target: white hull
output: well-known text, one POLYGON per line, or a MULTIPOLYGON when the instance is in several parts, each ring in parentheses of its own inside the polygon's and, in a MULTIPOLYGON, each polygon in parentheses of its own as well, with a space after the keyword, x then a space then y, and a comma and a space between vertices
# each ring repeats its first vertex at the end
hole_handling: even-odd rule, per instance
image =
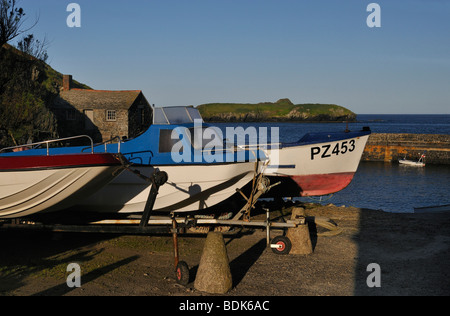
MULTIPOLYGON (((247 162, 243 163, 232 163, 201 165, 190 165, 186 166, 180 165, 160 166, 159 170, 168 173, 168 181, 160 187, 153 210, 160 212, 180 212, 202 210, 220 203, 236 193, 236 189, 241 188, 253 179, 255 172, 255 162, 247 162)), ((151 187, 149 183, 130 172, 124 172, 110 183, 90 197, 84 200, 76 206, 77 210, 101 212, 136 213, 143 212, 151 187)), ((140 166, 135 168, 143 175, 150 177, 154 170, 152 166, 140 166)))
POLYGON ((399 160, 399 163, 403 165, 411 166, 424 167, 425 165, 426 164, 420 161, 414 161, 402 159, 403 160, 399 160))
POLYGON ((276 190, 277 194, 284 196, 306 196, 325 195, 340 191, 347 186, 351 182, 360 162, 369 135, 357 137, 343 140, 310 144, 301 144, 294 146, 279 148, 281 149, 268 150, 267 154, 270 160, 269 164, 264 173, 268 176, 273 176, 279 178, 288 178, 290 182, 285 182, 290 186, 289 190, 276 190), (297 192, 291 189, 296 183, 298 187, 297 192))
POLYGON ((113 172, 118 171, 119 166, 91 166, 87 167, 61 168, 34 170, 24 170, 0 172, 0 218, 14 218, 21 217, 44 211, 57 211, 71 206, 78 202, 80 198, 89 194, 93 191, 106 184, 114 178, 113 172))
POLYGON ((348 172, 356 172, 369 135, 345 140, 344 146, 343 141, 327 142, 295 146, 272 150, 268 150, 268 154, 270 161, 269 165, 265 172, 268 175, 277 175, 292 176, 303 175, 326 174, 348 172))

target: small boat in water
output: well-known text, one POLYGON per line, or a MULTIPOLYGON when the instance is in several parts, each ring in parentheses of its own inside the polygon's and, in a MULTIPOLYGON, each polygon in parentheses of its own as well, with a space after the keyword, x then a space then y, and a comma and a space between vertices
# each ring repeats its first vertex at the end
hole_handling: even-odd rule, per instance
MULTIPOLYGON (((79 200, 101 188, 123 171, 123 166, 115 153, 85 153, 50 155, 0 156, 0 218, 14 218, 26 216, 41 212, 57 211, 75 205, 79 200)), ((4 151, 10 149, 23 149, 23 146, 2 149, 4 151)), ((43 143, 25 145, 29 146, 38 145, 43 143)), ((45 143, 55 142, 61 140, 53 140, 45 143)))
POLYGON ((423 167, 425 166, 425 160, 424 162, 425 156, 425 154, 420 154, 420 157, 418 161, 407 160, 406 157, 404 159, 400 159, 398 164, 410 166, 423 167))

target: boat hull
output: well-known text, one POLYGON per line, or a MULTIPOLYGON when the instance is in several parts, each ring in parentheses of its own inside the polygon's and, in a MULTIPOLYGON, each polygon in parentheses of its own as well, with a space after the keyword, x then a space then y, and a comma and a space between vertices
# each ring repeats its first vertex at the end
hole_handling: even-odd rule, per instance
POLYGON ((74 205, 82 198, 92 193, 109 182, 121 171, 122 167, 119 161, 109 154, 84 154, 80 155, 40 156, 0 158, 0 218, 14 218, 26 216, 41 212, 57 211, 74 205))
MULTIPOLYGON (((149 178, 156 168, 167 173, 168 181, 159 188, 153 211, 158 212, 187 212, 207 209, 225 200, 236 193, 236 189, 241 188, 253 179, 255 172, 255 162, 238 162, 240 163, 202 164, 185 166, 181 165, 155 166, 140 166, 132 167, 149 178)), ((143 212, 151 189, 151 184, 130 172, 124 172, 110 183, 74 207, 80 211, 89 211, 115 213, 138 213, 143 212)))
POLYGON ((304 144, 301 143, 268 151, 270 163, 264 174, 270 177, 272 182, 281 182, 281 184, 273 189, 269 193, 270 196, 289 197, 312 196, 317 196, 331 194, 339 191, 348 186, 351 182, 357 169, 369 135, 344 138, 334 141, 327 141, 304 144))
POLYGON ((402 159, 403 160, 399 160, 399 164, 407 166, 424 167, 425 165, 425 163, 418 161, 414 161, 402 159))

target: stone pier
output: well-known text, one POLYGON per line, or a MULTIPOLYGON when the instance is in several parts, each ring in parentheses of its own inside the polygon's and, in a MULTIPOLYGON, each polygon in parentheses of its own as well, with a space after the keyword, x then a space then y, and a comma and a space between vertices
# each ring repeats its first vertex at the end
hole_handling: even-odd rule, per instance
POLYGON ((362 161, 377 161, 392 162, 404 158, 412 160, 418 160, 421 154, 425 153, 426 157, 424 161, 428 164, 450 164, 450 135, 420 134, 405 134, 383 133, 372 133, 367 143, 362 157, 362 161))

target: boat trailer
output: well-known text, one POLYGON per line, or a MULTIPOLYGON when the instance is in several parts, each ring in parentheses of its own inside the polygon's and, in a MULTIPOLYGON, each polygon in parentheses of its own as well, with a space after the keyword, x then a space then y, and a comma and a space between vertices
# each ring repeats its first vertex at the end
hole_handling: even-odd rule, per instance
POLYGON ((247 202, 233 218, 225 219, 206 218, 189 215, 180 216, 180 213, 172 213, 168 216, 156 216, 151 214, 158 194, 159 188, 167 182, 168 178, 167 172, 156 170, 151 177, 139 176, 144 178, 151 183, 151 189, 141 218, 132 217, 117 219, 103 219, 99 221, 93 221, 86 224, 46 224, 42 222, 35 222, 27 218, 0 221, 0 230, 14 230, 21 229, 58 232, 94 233, 104 233, 138 235, 171 234, 173 240, 175 275, 177 283, 184 285, 189 284, 189 268, 186 262, 180 260, 178 248, 178 235, 191 228, 206 226, 212 227, 216 225, 230 227, 234 226, 259 228, 266 229, 267 246, 276 254, 288 254, 291 248, 291 241, 283 235, 271 239, 270 233, 271 229, 284 230, 306 224, 306 217, 301 217, 283 222, 270 222, 270 210, 265 208, 266 220, 250 220, 250 213, 260 196, 279 183, 270 185, 269 180, 260 173, 255 174, 252 185, 252 190, 248 198, 244 193, 238 190, 247 202))

